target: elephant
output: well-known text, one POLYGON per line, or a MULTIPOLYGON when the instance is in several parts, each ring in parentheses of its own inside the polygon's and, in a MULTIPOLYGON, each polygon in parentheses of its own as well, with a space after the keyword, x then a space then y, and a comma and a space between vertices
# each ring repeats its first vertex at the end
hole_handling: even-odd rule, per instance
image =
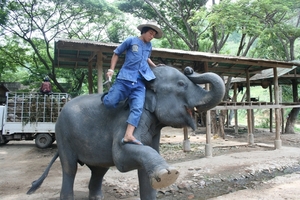
POLYGON ((143 145, 125 144, 121 142, 124 135, 127 124, 126 120, 130 110, 127 100, 120 102, 116 108, 112 109, 107 109, 103 104, 101 100, 102 94, 94 94, 78 96, 67 103, 62 110, 56 123, 55 130, 58 151, 52 159, 42 176, 37 180, 32 183, 32 187, 28 190, 27 195, 35 192, 40 186, 46 177, 54 161, 59 157, 62 168, 62 185, 60 195, 60 199, 74 199, 74 194, 73 187, 78 163, 89 167, 91 171, 91 178, 88 186, 89 192, 89 199, 103 199, 104 196, 101 189, 103 177, 111 166, 115 166, 121 172, 126 172, 137 169, 138 173, 140 198, 143 200, 151 200, 156 199, 157 189, 169 186, 175 182, 179 175, 179 172, 165 161, 159 153, 160 132, 163 127, 169 126, 177 128, 189 126, 193 129, 197 128, 193 116, 193 112, 195 107, 200 111, 206 111, 216 106, 222 99, 224 95, 225 89, 224 81, 217 74, 209 72, 201 74, 195 73, 191 67, 186 67, 183 73, 174 67, 165 65, 153 68, 156 79, 146 84, 146 94, 143 112, 138 127, 135 129, 134 136, 143 143, 143 145), (202 88, 199 84, 204 84, 209 83, 211 87, 209 91, 202 88))

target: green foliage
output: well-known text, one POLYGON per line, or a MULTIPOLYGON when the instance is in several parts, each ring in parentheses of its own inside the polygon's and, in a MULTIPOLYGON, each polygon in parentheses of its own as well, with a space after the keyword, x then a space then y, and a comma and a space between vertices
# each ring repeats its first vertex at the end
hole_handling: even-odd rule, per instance
POLYGON ((166 40, 161 43, 162 47, 169 48, 181 48, 190 50, 194 50, 199 51, 199 46, 198 39, 205 29, 201 31, 195 31, 192 25, 188 22, 198 10, 205 6, 207 0, 180 0, 175 2, 172 0, 157 1, 159 0, 152 1, 146 0, 142 1, 138 0, 129 0, 125 1, 121 1, 118 5, 119 9, 124 12, 133 14, 137 18, 143 19, 146 21, 152 20, 157 21, 161 25, 164 32, 164 36, 163 36, 166 40))
MULTIPOLYGON (((261 39, 265 33, 272 33, 277 37, 276 40, 282 40, 283 36, 278 34, 279 33, 286 30, 291 31, 295 34, 291 27, 283 27, 283 25, 288 25, 292 18, 294 22, 298 21, 294 19, 298 12, 293 12, 299 8, 299 1, 294 0, 284 1, 277 0, 273 1, 269 0, 265 0, 259 1, 255 0, 251 1, 247 0, 239 0, 235 1, 229 0, 224 0, 212 7, 211 11, 207 15, 206 19, 212 29, 208 29, 211 40, 214 40, 214 52, 228 52, 222 48, 226 47, 227 43, 226 42, 227 37, 230 33, 230 40, 234 39, 239 45, 235 51, 231 49, 229 52, 235 52, 238 55, 246 56, 250 52, 255 56, 264 58, 269 57, 264 54, 264 48, 259 47, 251 51, 251 50, 257 46, 255 42, 257 38, 261 39), (280 30, 276 30, 276 26, 280 26, 280 30), (216 46, 219 49, 215 49, 216 46)), ((203 18, 202 10, 196 12, 201 14, 195 14, 195 16, 200 15, 199 19, 203 18)), ((268 41, 272 45, 272 38, 266 38, 265 41, 268 41)), ((275 56, 280 51, 278 48, 274 47, 278 51, 273 53, 275 56)), ((284 55, 285 58, 290 56, 284 55)))
POLYGON ((89 40, 96 40, 109 41, 106 30, 110 23, 114 23, 114 15, 119 14, 117 9, 103 1, 89 0, 66 0, 62 1, 54 0, 39 1, 31 0, 16 0, 12 1, 8 1, 5 8, 9 11, 6 23, 0 25, 5 34, 1 36, 2 46, 0 53, 5 60, 1 60, 1 79, 6 80, 10 72, 15 72, 17 69, 28 74, 18 81, 26 84, 30 84, 28 88, 38 89, 42 79, 46 75, 50 77, 54 91, 66 92, 65 82, 61 84, 57 79, 63 80, 68 83, 70 92, 78 94, 82 93, 85 80, 87 76, 87 70, 81 69, 74 70, 64 69, 54 69, 53 60, 54 62, 54 53, 53 40, 56 38, 69 38, 89 40))
MULTIPOLYGON (((0 4, 0 27, 1 31, 0 40, 0 81, 20 81, 25 84, 32 90, 38 88, 43 77, 49 75, 55 91, 67 91, 77 95, 87 93, 87 69, 70 70, 61 68, 57 69, 53 68, 54 51, 53 42, 55 38, 66 38, 119 43, 129 36, 137 34, 136 26, 142 22, 150 20, 156 21, 161 25, 165 36, 159 40, 153 40, 153 46, 158 47, 209 52, 218 52, 225 54, 251 56, 280 60, 290 60, 300 58, 300 41, 299 16, 300 2, 296 0, 288 0, 284 1, 278 0, 224 0, 211 7, 206 7, 207 0, 121 0, 117 0, 109 4, 102 0, 47 0, 43 1, 29 0, 2 0, 5 4, 0 4)), ((285 101, 290 95, 290 88, 283 88, 283 97, 285 101)), ((96 86, 97 73, 93 70, 94 91, 97 91, 96 86)))
POLYGON ((254 126, 264 128, 269 128, 270 126, 270 119, 268 118, 262 118, 264 119, 260 119, 259 122, 260 123, 258 123, 254 126))
POLYGON ((120 20, 116 20, 109 24, 107 28, 107 35, 110 42, 116 43, 120 43, 125 40, 128 36, 129 35, 136 35, 134 32, 135 28, 134 30, 129 26, 126 25, 127 22, 128 24, 127 18, 131 18, 129 16, 125 17, 124 16, 122 17, 118 19, 120 20))
POLYGON ((24 45, 13 40, 11 40, 6 44, 2 45, 0 49, 0 54, 1 58, 0 63, 0 81, 2 82, 7 81, 5 82, 10 82, 14 80, 14 76, 11 76, 11 74, 17 73, 19 67, 24 66, 22 67, 27 67, 26 64, 29 60, 28 55, 26 53, 28 49, 26 47, 22 47, 25 49, 23 50, 19 47, 24 45), (22 64, 19 60, 23 60, 22 64), (11 55, 10 52, 14 52, 11 55), (24 63, 26 65, 21 65, 24 63))
POLYGON ((8 11, 6 7, 6 0, 1 0, 0 3, 0 24, 4 25, 6 23, 7 19, 8 11))
MULTIPOLYGON (((263 88, 259 86, 254 86, 256 87, 251 87, 251 91, 250 92, 252 97, 258 98, 260 102, 270 102, 270 100, 269 89, 263 89, 263 88)), ((257 119, 256 126, 259 127, 265 128, 269 127, 269 121, 270 123, 269 115, 269 111, 267 108, 266 110, 262 109, 256 109, 254 110, 256 118, 258 116, 262 116, 258 121, 257 119)), ((285 102, 293 102, 293 99, 292 90, 291 86, 287 86, 283 85, 281 88, 282 88, 282 101, 285 102)), ((241 110, 238 110, 238 119, 240 124, 247 124, 246 118, 247 114, 247 110, 243 109, 239 109, 241 110)), ((237 102, 241 102, 243 97, 244 93, 239 93, 237 97, 237 102)), ((288 114, 291 110, 291 108, 289 108, 284 110, 284 118, 286 118, 288 114)), ((298 94, 300 94, 300 84, 298 87, 298 94)), ((232 90, 231 90, 230 92, 230 96, 234 95, 232 90)), ((300 114, 297 119, 300 120, 300 114)), ((273 93, 274 95, 274 90, 273 93)))
POLYGON ((281 60, 294 60, 295 58, 294 52, 287 49, 294 49, 296 39, 300 38, 299 21, 299 15, 298 11, 300 8, 300 2, 295 0, 291 0, 287 1, 283 1, 269 2, 273 4, 269 13, 273 15, 272 21, 270 22, 268 27, 263 31, 260 37, 259 42, 255 50, 256 52, 256 57, 260 57, 268 59, 281 60))

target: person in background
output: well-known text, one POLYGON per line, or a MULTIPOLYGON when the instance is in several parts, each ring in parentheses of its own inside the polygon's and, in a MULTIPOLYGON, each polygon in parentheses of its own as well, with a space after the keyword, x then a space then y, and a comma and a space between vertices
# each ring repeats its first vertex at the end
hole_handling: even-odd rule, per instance
POLYGON ((52 94, 52 87, 50 82, 49 77, 45 77, 43 82, 42 83, 41 87, 40 88, 40 94, 44 95, 48 95, 48 96, 52 94))
POLYGON ((115 108, 120 101, 127 99, 130 107, 130 113, 127 122, 127 128, 124 137, 121 141, 123 145, 128 143, 132 144, 143 145, 140 141, 135 138, 133 134, 135 129, 138 125, 143 109, 145 98, 145 82, 153 80, 156 78, 150 67, 157 67, 150 58, 152 49, 152 45, 150 41, 154 38, 158 39, 161 38, 163 33, 159 26, 156 22, 147 22, 149 23, 142 24, 137 27, 141 32, 140 37, 129 37, 118 46, 115 50, 111 60, 111 64, 106 75, 110 78, 113 76, 115 67, 119 57, 124 52, 126 52, 125 61, 118 74, 115 82, 110 89, 108 93, 103 95, 101 99, 104 105, 108 108, 115 108))
POLYGON ((61 111, 63 107, 66 103, 67 100, 65 96, 64 95, 61 99, 61 101, 60 108, 61 106, 60 111, 61 111))

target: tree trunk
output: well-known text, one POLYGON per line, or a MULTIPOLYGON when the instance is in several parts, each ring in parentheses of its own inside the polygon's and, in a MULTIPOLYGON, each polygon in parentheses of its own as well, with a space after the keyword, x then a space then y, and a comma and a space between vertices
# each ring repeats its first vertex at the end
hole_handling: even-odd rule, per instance
MULTIPOLYGON (((298 115, 300 111, 300 108, 293 108, 289 114, 288 115, 286 124, 285 133, 290 133, 295 134, 294 128, 297 118, 298 115)), ((292 85, 293 97, 293 101, 296 102, 300 102, 299 96, 298 93, 298 85, 296 81, 294 80, 292 80, 292 85)))
POLYGON ((219 137, 225 139, 224 128, 225 114, 223 113, 227 111, 224 110, 220 111, 221 112, 217 114, 215 110, 213 110, 212 112, 211 110, 211 115, 212 131, 214 136, 218 136, 219 137))
POLYGON ((300 108, 293 108, 289 114, 287 118, 287 120, 285 129, 285 133, 288 133, 295 134, 294 128, 297 118, 298 115, 300 111, 300 108))

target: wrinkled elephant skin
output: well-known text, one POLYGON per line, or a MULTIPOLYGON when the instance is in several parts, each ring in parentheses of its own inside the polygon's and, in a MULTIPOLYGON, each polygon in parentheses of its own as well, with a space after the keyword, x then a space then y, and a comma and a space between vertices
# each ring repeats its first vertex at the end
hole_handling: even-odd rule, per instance
POLYGON ((140 199, 145 200, 156 199, 156 189, 166 187, 175 182, 179 175, 178 171, 167 164, 165 160, 160 156, 159 151, 160 132, 162 128, 166 126, 179 127, 189 126, 195 129, 195 123, 192 116, 195 107, 205 110, 209 109, 217 105, 223 97, 225 88, 223 81, 218 75, 212 73, 198 74, 193 72, 192 68, 187 68, 184 74, 172 67, 166 66, 163 66, 152 69, 157 78, 148 84, 147 87, 144 109, 139 126, 135 129, 134 136, 145 145, 122 144, 121 139, 123 138, 127 125, 126 121, 129 114, 129 107, 126 101, 120 103, 118 107, 114 109, 109 109, 105 108, 101 101, 101 94, 85 95, 77 97, 72 100, 65 105, 60 114, 56 124, 56 139, 58 148, 58 152, 52 160, 42 177, 34 183, 28 193, 32 193, 39 187, 46 176, 52 164, 59 155, 63 173, 63 181, 60 196, 61 199, 74 199, 73 186, 78 163, 87 165, 90 169, 92 173, 89 185, 89 199, 102 199, 103 195, 101 190, 103 178, 109 167, 116 166, 119 171, 123 172, 127 172, 131 170, 138 169, 140 192, 140 199), (203 82, 211 84, 211 90, 207 91, 198 85, 203 82))

